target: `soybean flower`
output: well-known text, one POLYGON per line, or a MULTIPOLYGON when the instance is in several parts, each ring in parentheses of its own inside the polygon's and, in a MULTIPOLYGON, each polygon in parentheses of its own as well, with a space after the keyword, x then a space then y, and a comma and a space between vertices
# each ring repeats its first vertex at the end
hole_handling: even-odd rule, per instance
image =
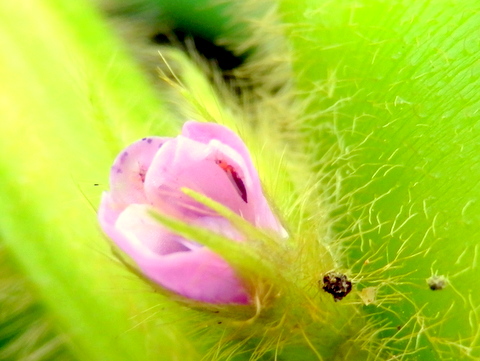
POLYGON ((182 134, 174 138, 150 137, 135 142, 120 153, 115 160, 110 173, 110 191, 103 194, 99 210, 99 221, 104 232, 135 262, 142 273, 161 286, 187 298, 210 303, 245 304, 250 303, 250 296, 244 284, 225 260, 193 239, 185 239, 163 227, 152 215, 152 211, 204 228, 239 242, 245 241, 243 235, 231 225, 229 221, 185 194, 181 188, 187 188, 204 195, 232 210, 256 227, 283 235, 285 231, 271 209, 263 193, 258 175, 245 144, 234 132, 218 124, 189 121, 183 126, 182 134))

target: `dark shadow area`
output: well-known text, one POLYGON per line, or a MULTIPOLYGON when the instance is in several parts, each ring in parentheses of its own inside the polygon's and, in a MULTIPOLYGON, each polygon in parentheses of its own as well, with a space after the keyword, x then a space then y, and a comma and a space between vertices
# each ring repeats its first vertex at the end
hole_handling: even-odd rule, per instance
POLYGON ((244 63, 246 56, 237 56, 227 48, 217 45, 211 41, 195 34, 179 29, 169 30, 169 33, 158 33, 151 37, 151 41, 156 44, 163 45, 172 45, 188 52, 193 46, 200 55, 210 62, 215 63, 222 72, 228 72, 240 66, 244 63))

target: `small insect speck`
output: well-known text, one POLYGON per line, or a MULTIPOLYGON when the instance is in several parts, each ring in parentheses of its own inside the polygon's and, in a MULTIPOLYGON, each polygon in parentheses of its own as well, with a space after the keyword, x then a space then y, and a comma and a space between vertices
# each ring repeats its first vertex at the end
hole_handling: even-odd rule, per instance
POLYGON ((99 186, 99 183, 94 183, 93 186, 99 186))
POLYGON ((448 281, 445 276, 433 275, 431 277, 426 280, 427 284, 432 291, 442 290, 448 285, 448 281))
POLYGON ((335 272, 329 272, 324 275, 323 280, 323 285, 322 289, 326 292, 331 294, 336 302, 341 300, 351 292, 352 288, 352 284, 350 280, 348 280, 347 276, 343 274, 335 272))

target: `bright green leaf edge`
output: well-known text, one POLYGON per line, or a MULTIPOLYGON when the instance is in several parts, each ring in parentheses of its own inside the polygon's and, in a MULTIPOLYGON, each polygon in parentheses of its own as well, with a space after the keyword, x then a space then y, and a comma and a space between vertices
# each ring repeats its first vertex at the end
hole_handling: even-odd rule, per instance
POLYGON ((125 270, 111 255, 109 243, 100 233, 95 214, 101 191, 107 188, 108 171, 114 157, 121 148, 132 141, 150 134, 174 134, 179 130, 140 73, 136 70, 94 12, 81 1, 30 1, 2 2, 0 6, 0 44, 4 55, 0 61, 2 132, 0 178, 2 189, 0 231, 2 243, 32 284, 38 296, 59 326, 58 331, 68 336, 70 346, 79 359, 120 361, 171 358, 180 353, 185 360, 197 360, 198 356, 181 321, 169 322, 173 314, 182 312, 179 306, 154 293, 147 285, 125 270))

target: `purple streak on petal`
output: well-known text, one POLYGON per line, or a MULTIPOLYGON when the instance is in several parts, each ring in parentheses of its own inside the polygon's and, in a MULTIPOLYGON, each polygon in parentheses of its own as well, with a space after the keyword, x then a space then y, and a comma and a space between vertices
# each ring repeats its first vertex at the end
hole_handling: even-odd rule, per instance
POLYGON ((227 163, 226 161, 217 159, 216 161, 215 161, 217 165, 219 165, 226 174, 229 179, 235 187, 238 193, 242 199, 245 203, 248 203, 248 197, 246 188, 244 183, 241 177, 239 177, 238 173, 235 168, 227 163))
POLYGON ((252 203, 252 208, 253 219, 244 214, 244 217, 258 227, 275 231, 285 236, 286 232, 272 212, 263 192, 258 174, 251 160, 250 154, 243 141, 234 132, 227 128, 218 124, 189 121, 184 124, 182 134, 191 139, 206 144, 219 144, 234 149, 244 162, 241 165, 231 157, 232 153, 224 160, 235 169, 246 187, 248 200, 252 203))

